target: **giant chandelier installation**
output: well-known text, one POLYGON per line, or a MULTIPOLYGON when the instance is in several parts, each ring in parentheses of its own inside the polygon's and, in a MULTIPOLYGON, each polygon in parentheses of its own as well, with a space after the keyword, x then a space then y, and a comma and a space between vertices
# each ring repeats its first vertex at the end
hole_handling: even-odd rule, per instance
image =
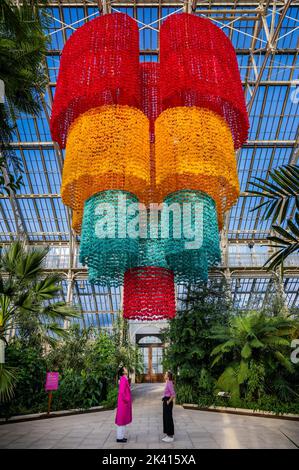
POLYGON ((63 202, 73 210, 73 229, 81 234, 80 261, 88 267, 90 283, 108 286, 124 286, 124 317, 129 319, 154 320, 173 318, 175 314, 175 282, 191 283, 208 277, 208 269, 220 261, 219 231, 222 227, 224 214, 237 200, 239 192, 235 152, 247 139, 249 124, 235 51, 230 41, 222 31, 209 20, 185 13, 173 15, 164 21, 160 30, 160 63, 139 63, 139 32, 136 22, 126 14, 114 13, 96 18, 78 29, 70 38, 63 49, 51 119, 51 131, 53 140, 66 149, 61 192, 63 202), (201 242, 196 246, 186 247, 191 232, 201 242), (168 214, 168 236, 162 235, 162 220, 168 214), (129 236, 129 227, 137 221, 138 236, 129 236), (104 236, 99 236, 99 229, 103 224, 106 228, 104 236), (114 208, 113 216, 107 216, 106 208, 114 208), (184 211, 188 205, 189 218, 184 217, 184 211), (170 209, 174 207, 179 209, 178 216, 170 209), (202 209, 198 214, 195 209, 199 204, 202 209))

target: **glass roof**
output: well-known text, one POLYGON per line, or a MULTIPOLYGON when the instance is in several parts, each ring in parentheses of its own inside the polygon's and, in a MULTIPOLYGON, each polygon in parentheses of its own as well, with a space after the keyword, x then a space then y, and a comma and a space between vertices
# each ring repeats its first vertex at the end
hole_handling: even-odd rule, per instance
MULTIPOLYGON (((24 184, 14 198, 2 197, 0 211, 0 239, 3 244, 8 243, 19 234, 26 237, 30 244, 51 244, 47 269, 56 269, 76 275, 71 288, 74 301, 81 306, 86 324, 94 324, 109 328, 111 324, 111 312, 121 309, 121 294, 119 290, 114 292, 101 292, 101 288, 92 288, 86 279, 86 270, 77 262, 78 240, 70 229, 70 212, 61 202, 60 189, 64 153, 52 142, 49 129, 49 119, 56 83, 61 50, 66 41, 77 28, 100 14, 99 5, 106 11, 122 11, 135 18, 140 29, 140 61, 158 61, 158 32, 161 21, 170 14, 186 10, 209 18, 229 36, 236 50, 246 99, 250 116, 250 132, 248 141, 237 155, 241 194, 238 202, 228 215, 224 236, 228 238, 228 266, 234 281, 232 287, 235 302, 244 309, 258 293, 262 297, 271 279, 268 274, 263 277, 263 264, 267 258, 267 249, 262 244, 269 232, 270 224, 260 220, 258 211, 250 212, 260 199, 248 195, 249 180, 256 176, 267 177, 270 170, 287 163, 297 163, 298 153, 298 123, 299 77, 298 51, 299 45, 299 1, 267 1, 262 11, 259 1, 195 1, 166 0, 138 1, 49 0, 47 11, 49 17, 47 67, 49 82, 43 101, 43 112, 39 118, 20 114, 17 119, 17 130, 14 140, 11 144, 23 161, 24 169, 24 184), (75 251, 70 264, 69 240, 74 242, 75 251), (247 248, 252 240, 255 246, 247 248)), ((286 297, 289 305, 298 306, 299 274, 299 256, 295 255, 288 262, 285 283, 286 297)), ((64 289, 66 296, 68 287, 65 282, 64 289)))

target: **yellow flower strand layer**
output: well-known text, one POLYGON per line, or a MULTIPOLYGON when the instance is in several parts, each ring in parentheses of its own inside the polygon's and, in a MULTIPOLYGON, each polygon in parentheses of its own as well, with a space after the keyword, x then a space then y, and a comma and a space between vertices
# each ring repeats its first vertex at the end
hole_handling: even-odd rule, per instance
POLYGON ((127 106, 105 106, 92 109, 78 117, 70 128, 67 139, 65 161, 64 165, 61 191, 63 203, 74 209, 73 228, 79 232, 81 225, 83 206, 86 199, 100 191, 112 189, 125 190, 134 193, 142 202, 146 199, 149 191, 150 183, 150 162, 149 123, 148 119, 140 110, 127 106))
POLYGON ((190 107, 176 107, 165 110, 155 121, 155 149, 157 194, 161 201, 170 193, 184 189, 204 191, 215 200, 217 208, 219 226, 222 227, 223 221, 223 213, 231 207, 237 200, 239 193, 239 186, 233 140, 230 130, 224 119, 214 112, 204 108, 190 107))
POLYGON ((82 210, 73 210, 72 215, 72 228, 73 228, 75 232, 80 233, 81 231, 82 221, 83 215, 82 210))

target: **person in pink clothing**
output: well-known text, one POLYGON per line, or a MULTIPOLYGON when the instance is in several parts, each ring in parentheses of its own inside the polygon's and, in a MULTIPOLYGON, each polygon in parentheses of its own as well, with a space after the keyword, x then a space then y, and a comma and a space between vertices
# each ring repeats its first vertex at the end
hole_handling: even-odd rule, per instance
POLYGON ((130 386, 128 378, 128 372, 126 367, 122 367, 119 371, 119 386, 117 406, 117 410, 115 419, 115 423, 117 426, 117 442, 127 442, 127 439, 125 437, 125 429, 126 425, 132 423, 132 403, 130 386))
POLYGON ((163 398, 162 397, 163 405, 163 432, 167 435, 161 440, 168 443, 173 442, 174 438, 174 426, 172 413, 173 409, 173 404, 176 394, 174 388, 173 379, 173 375, 171 371, 167 371, 165 375, 165 381, 166 381, 163 398))

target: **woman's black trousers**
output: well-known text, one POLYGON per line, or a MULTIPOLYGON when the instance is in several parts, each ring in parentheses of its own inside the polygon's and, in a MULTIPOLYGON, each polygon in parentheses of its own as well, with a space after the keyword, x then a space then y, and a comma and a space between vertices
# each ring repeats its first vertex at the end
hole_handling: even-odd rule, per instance
POLYGON ((174 426, 172 413, 173 409, 173 402, 172 400, 168 406, 166 402, 170 399, 168 397, 164 397, 163 400, 163 432, 169 436, 173 436, 174 434, 174 426))

